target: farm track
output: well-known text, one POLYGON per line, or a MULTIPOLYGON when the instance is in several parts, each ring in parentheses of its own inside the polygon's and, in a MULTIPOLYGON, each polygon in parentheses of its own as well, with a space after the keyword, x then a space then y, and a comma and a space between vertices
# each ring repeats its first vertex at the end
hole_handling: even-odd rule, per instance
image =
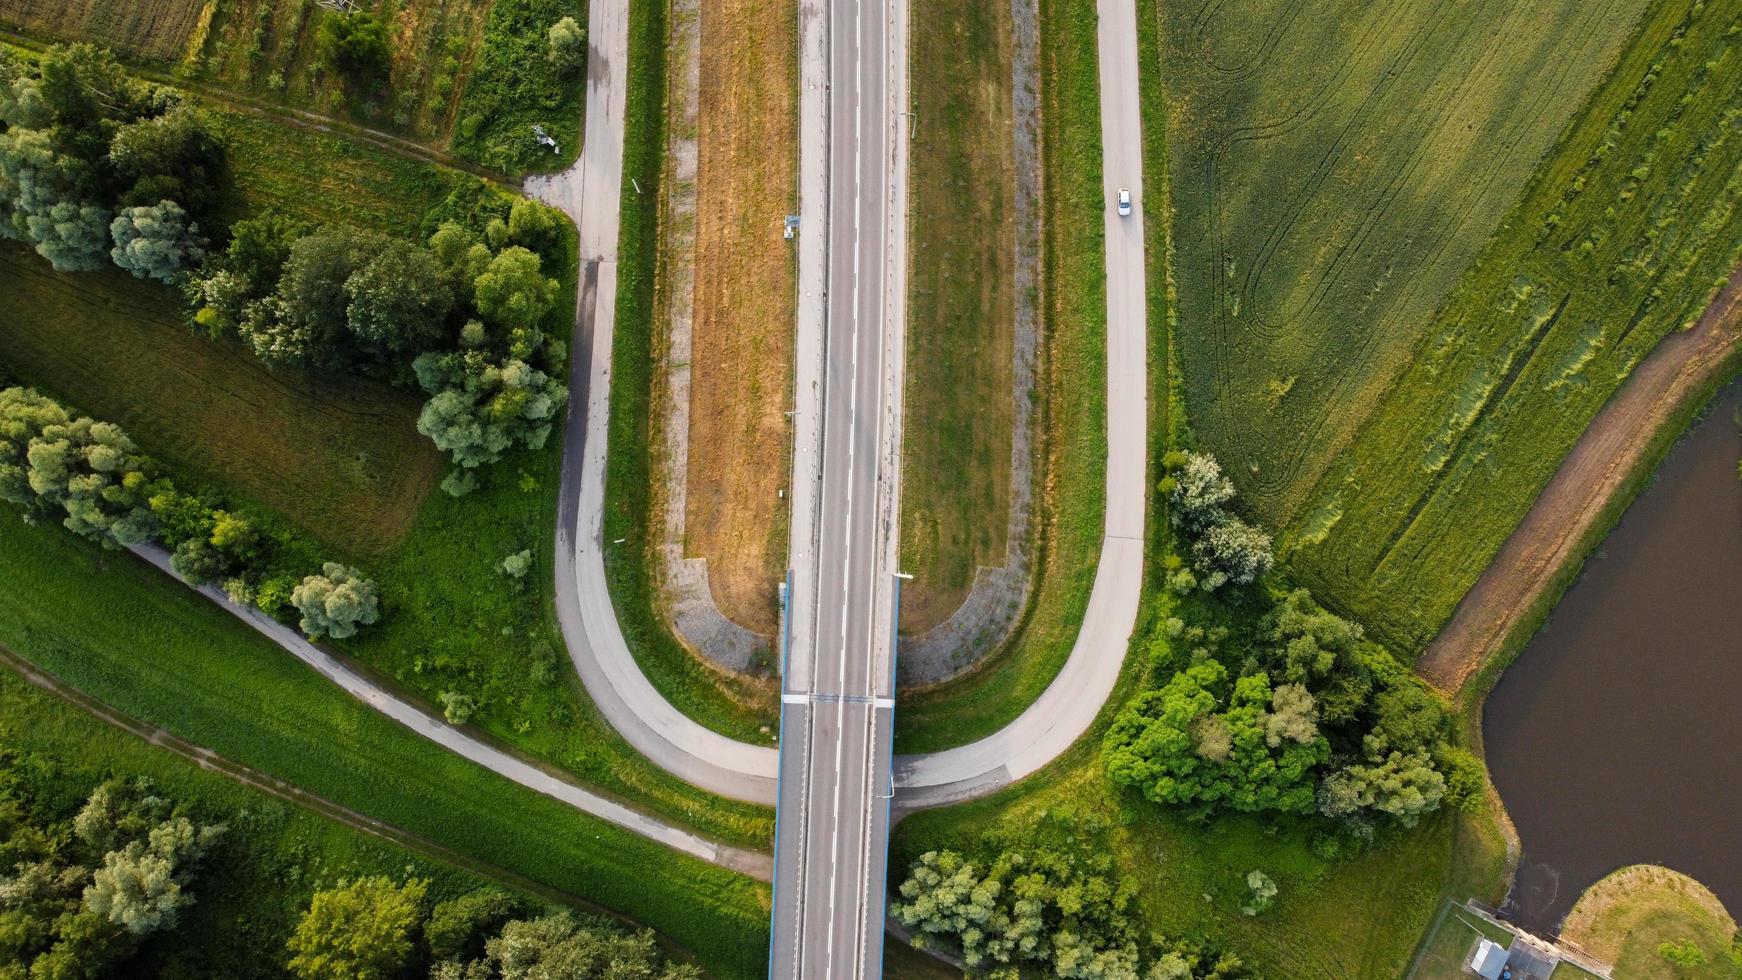
POLYGON ((1667 336, 1634 370, 1628 380, 1583 433, 1541 495, 1418 662, 1418 671, 1437 687, 1454 695, 1525 627, 1540 604, 1564 579, 1564 574, 1593 542, 1587 540, 1609 519, 1612 506, 1659 454, 1661 429, 1736 366, 1742 347, 1742 269, 1741 265, 1691 329, 1667 336))

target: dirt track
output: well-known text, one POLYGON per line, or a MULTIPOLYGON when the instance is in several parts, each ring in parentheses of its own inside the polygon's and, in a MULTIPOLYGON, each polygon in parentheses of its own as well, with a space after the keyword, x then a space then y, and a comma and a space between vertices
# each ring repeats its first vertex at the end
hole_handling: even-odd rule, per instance
POLYGON ((1453 695, 1494 655, 1568 563, 1579 558, 1580 545, 1616 493, 1622 490, 1648 455, 1657 432, 1689 398, 1696 396, 1731 362, 1742 336, 1742 267, 1738 268, 1693 328, 1668 336, 1639 364, 1617 394, 1600 411, 1516 529, 1418 662, 1418 669, 1429 682, 1453 695))

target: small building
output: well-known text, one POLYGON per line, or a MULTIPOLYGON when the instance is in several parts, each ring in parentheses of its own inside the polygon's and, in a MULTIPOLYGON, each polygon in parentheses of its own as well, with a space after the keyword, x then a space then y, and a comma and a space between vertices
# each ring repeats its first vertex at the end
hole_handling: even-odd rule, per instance
POLYGON ((1472 953, 1468 966, 1470 971, 1486 980, 1500 980, 1509 955, 1506 948, 1484 937, 1478 943, 1472 953))

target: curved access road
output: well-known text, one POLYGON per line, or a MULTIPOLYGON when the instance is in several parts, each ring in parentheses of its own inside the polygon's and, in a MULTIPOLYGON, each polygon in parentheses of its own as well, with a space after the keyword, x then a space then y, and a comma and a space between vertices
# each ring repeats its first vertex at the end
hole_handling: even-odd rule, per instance
MULTIPOLYGON (((590 694, 613 727, 652 761, 681 778, 721 795, 767 804, 776 803, 777 750, 732 741, 688 717, 664 699, 639 670, 615 616, 605 581, 601 535, 609 397, 623 117, 622 89, 627 61, 626 0, 596 0, 590 5, 592 56, 589 66, 586 146, 576 167, 559 177, 527 180, 528 192, 566 211, 581 229, 582 277, 558 534, 558 600, 560 619, 571 657, 590 694)), ((898 806, 905 810, 941 805, 990 793, 1034 772, 1061 753, 1089 728, 1116 683, 1137 615, 1142 583, 1147 462, 1146 293, 1141 181, 1142 151, 1134 0, 1101 0, 1098 10, 1104 184, 1108 203, 1125 187, 1134 195, 1133 214, 1120 218, 1110 204, 1105 211, 1108 329, 1106 506, 1103 547, 1082 630, 1064 667, 1047 691, 1009 726, 980 741, 944 752, 895 759, 898 806)), ((814 147, 828 144, 814 129, 827 126, 827 27, 811 2, 812 16, 801 17, 801 127, 814 147)), ((817 262, 824 262, 826 180, 801 159, 800 318, 816 305, 817 262)), ((808 364, 801 323, 800 368, 808 364)), ((800 384, 800 416, 811 401, 800 384)), ((799 418, 801 434, 815 421, 799 418)))

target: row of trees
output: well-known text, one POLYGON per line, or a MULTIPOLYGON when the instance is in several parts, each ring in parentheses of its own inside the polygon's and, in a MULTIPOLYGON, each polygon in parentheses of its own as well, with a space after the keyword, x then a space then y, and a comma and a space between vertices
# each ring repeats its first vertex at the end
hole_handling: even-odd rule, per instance
POLYGON ((180 912, 195 901, 192 889, 201 861, 225 832, 222 825, 199 825, 154 792, 149 782, 113 779, 98 786, 70 824, 41 823, 12 797, 0 798, 0 851, 8 865, 0 874, 0 977, 81 980, 107 975, 131 956, 147 937, 176 926, 180 912))
POLYGON ((484 888, 428 907, 428 883, 417 879, 399 883, 377 876, 347 881, 315 893, 289 942, 289 972, 303 980, 384 980, 425 972, 433 980, 583 980, 636 977, 640 980, 692 980, 701 974, 692 966, 665 961, 649 931, 631 934, 604 920, 581 919, 564 910, 533 909, 503 892, 484 888))
POLYGON ((252 603, 277 618, 295 610, 307 635, 343 638, 379 618, 375 586, 356 571, 335 563, 325 563, 320 574, 300 574, 311 565, 309 545, 278 527, 266 527, 195 492, 180 489, 116 425, 79 416, 31 388, 0 388, 0 499, 24 508, 26 519, 59 519, 71 531, 113 549, 159 541, 171 550, 174 570, 196 584, 221 582, 228 596, 239 604, 252 603))
POLYGON ((223 166, 222 146, 211 135, 203 117, 171 90, 133 80, 107 51, 87 45, 49 48, 32 71, 5 52, 0 52, 0 236, 27 241, 59 271, 90 271, 112 263, 138 276, 170 281, 203 258, 202 221, 209 228, 223 166))
POLYGON ((1267 537, 1228 512, 1235 492, 1212 458, 1202 454, 1169 454, 1171 521, 1189 542, 1205 588, 1181 590, 1177 615, 1168 619, 1155 640, 1159 686, 1141 693, 1123 708, 1103 740, 1103 758, 1110 777, 1154 802, 1175 806, 1200 819, 1222 810, 1319 814, 1366 833, 1376 819, 1388 817, 1406 825, 1443 805, 1477 802, 1482 779, 1476 759, 1456 744, 1452 721, 1442 701, 1356 624, 1322 607, 1305 588, 1284 592, 1266 577, 1271 564, 1267 537), (1211 594, 1228 583, 1250 586, 1235 593, 1211 594))

